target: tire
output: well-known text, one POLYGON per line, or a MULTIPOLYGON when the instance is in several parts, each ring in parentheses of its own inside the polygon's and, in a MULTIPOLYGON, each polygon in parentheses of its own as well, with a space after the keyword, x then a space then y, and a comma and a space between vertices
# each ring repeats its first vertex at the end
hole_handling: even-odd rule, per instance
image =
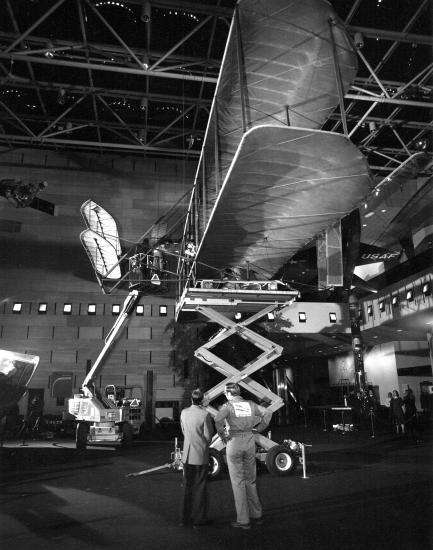
POLYGON ((125 448, 131 447, 133 440, 133 429, 131 425, 126 422, 122 424, 122 447, 125 448))
POLYGON ((290 475, 295 470, 298 463, 297 457, 284 445, 277 445, 268 450, 266 457, 266 466, 271 475, 284 476, 290 475))
POLYGON ((208 479, 212 480, 220 477, 225 469, 225 464, 223 454, 219 451, 213 448, 209 448, 209 466, 208 479))
POLYGON ((89 431, 89 427, 87 423, 83 422, 79 422, 77 425, 76 430, 76 449, 79 450, 85 450, 87 446, 87 440, 89 431))

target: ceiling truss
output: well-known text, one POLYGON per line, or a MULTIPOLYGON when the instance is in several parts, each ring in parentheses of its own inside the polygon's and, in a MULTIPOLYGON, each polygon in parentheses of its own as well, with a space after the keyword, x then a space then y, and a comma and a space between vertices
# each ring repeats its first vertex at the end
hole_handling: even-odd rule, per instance
MULTIPOLYGON (((152 19, 146 24, 138 21, 144 2, 140 0, 123 0, 124 11, 129 10, 132 25, 141 25, 143 39, 130 43, 122 25, 116 28, 116 14, 110 14, 109 2, 89 0, 59 0, 55 3, 29 2, 29 7, 6 0, 7 21, 0 30, 0 110, 2 117, 0 144, 8 148, 27 146, 114 153, 168 156, 195 160, 199 155, 234 4, 224 8, 219 0, 210 5, 184 1, 152 1, 152 19), (53 36, 51 20, 59 27, 57 17, 70 12, 77 29, 64 36, 53 36), (176 33, 171 31, 180 14, 189 21, 176 33), (154 31, 164 24, 168 30, 169 38, 154 37, 154 31), (190 46, 199 41, 200 48, 190 46), (183 11, 174 16, 174 9, 183 11)), ((341 14, 357 47, 360 65, 359 75, 344 98, 343 109, 336 109, 324 125, 325 130, 344 131, 368 157, 370 166, 379 173, 392 170, 420 148, 428 149, 432 127, 433 87, 432 36, 426 33, 416 32, 428 6, 428 0, 415 1, 411 16, 401 27, 397 18, 393 29, 368 28, 358 16, 366 0, 357 0, 348 13, 341 14), (411 72, 391 79, 391 65, 407 46, 412 57, 401 61, 414 67, 411 72), (380 44, 380 55, 370 55, 374 43, 380 44)), ((334 0, 336 12, 343 0, 334 0)))

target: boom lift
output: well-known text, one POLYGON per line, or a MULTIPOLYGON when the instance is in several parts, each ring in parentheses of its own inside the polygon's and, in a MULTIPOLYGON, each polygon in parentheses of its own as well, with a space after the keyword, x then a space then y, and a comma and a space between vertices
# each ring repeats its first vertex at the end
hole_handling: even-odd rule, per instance
POLYGON ((113 385, 107 386, 106 396, 101 395, 100 391, 96 389, 95 380, 102 368, 104 360, 123 327, 140 296, 139 290, 131 290, 126 298, 121 311, 105 340, 105 344, 84 380, 79 394, 74 395, 69 401, 68 406, 69 413, 77 419, 76 434, 76 448, 81 450, 86 448, 87 443, 108 443, 127 446, 131 443, 133 435, 137 431, 144 420, 143 401, 136 398, 125 400, 116 400, 116 389, 113 385))

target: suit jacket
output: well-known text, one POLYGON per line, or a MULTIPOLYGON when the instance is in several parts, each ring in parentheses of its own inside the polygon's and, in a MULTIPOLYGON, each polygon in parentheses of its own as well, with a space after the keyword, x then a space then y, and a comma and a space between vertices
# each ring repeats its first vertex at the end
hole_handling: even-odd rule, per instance
POLYGON ((209 463, 209 447, 212 437, 215 432, 212 419, 209 413, 201 406, 194 404, 181 411, 181 426, 184 437, 184 441, 182 459, 183 463, 194 465, 202 465, 209 463))

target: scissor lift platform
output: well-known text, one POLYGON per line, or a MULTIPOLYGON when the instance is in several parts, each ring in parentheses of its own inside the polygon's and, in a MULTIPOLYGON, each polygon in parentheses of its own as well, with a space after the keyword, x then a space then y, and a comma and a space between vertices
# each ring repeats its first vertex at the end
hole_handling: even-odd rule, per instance
MULTIPOLYGON (((266 282, 254 282, 255 288, 239 288, 241 284, 251 284, 251 282, 230 282, 229 285, 238 285, 238 288, 199 288, 192 289, 191 295, 185 295, 186 311, 195 310, 222 327, 207 343, 198 348, 194 353, 197 358, 223 375, 225 379, 206 392, 204 402, 208 411, 215 417, 217 410, 210 403, 223 393, 227 382, 237 383, 261 401, 267 409, 274 412, 284 405, 283 399, 253 379, 251 375, 282 355, 283 348, 250 328, 254 322, 281 307, 289 306, 298 296, 298 292, 290 290, 280 291, 276 288, 269 289, 270 281, 266 282), (234 334, 261 350, 258 356, 238 369, 214 353, 213 348, 234 334), (233 309, 235 303, 237 311, 241 305, 254 312, 247 319, 237 322, 222 313, 221 308, 233 309)), ((293 472, 298 460, 293 448, 300 449, 300 445, 287 439, 289 445, 280 445, 259 433, 255 433, 257 460, 264 462, 270 472, 280 476, 293 472)), ((225 445, 219 436, 215 436, 211 446, 211 475, 217 476, 223 466, 223 450, 225 445)))
POLYGON ((176 305, 176 318, 181 317, 183 312, 196 312, 198 306, 207 306, 224 313, 245 312, 254 313, 258 312, 270 304, 280 307, 290 304, 300 296, 299 291, 289 289, 288 285, 279 281, 232 281, 226 282, 219 280, 206 279, 197 281, 194 286, 186 287, 176 305))

